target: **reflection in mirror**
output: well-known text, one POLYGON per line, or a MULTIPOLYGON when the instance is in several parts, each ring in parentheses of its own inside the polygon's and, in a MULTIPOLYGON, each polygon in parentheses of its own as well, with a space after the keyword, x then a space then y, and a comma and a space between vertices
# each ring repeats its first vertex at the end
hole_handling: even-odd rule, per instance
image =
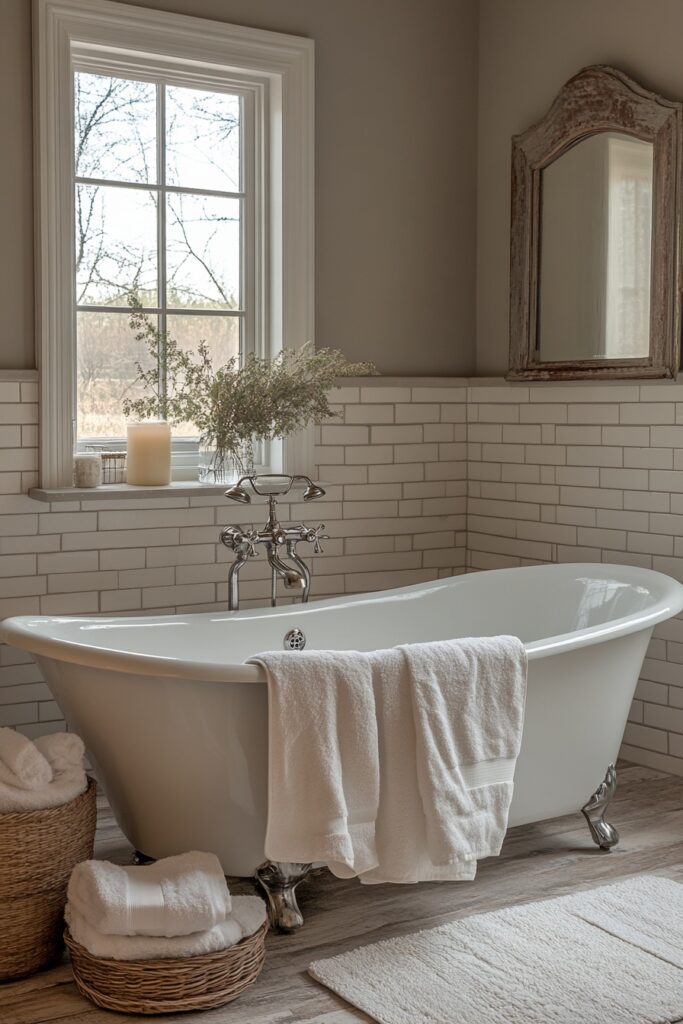
POLYGON ((650 284, 651 280, 653 145, 620 132, 603 132, 580 140, 541 172, 541 190, 537 357, 542 362, 648 357, 650 349, 650 284))
POLYGON ((510 380, 558 380, 675 378, 679 372, 682 307, 681 272, 683 256, 683 192, 680 187, 683 149, 683 103, 654 94, 617 69, 601 65, 585 67, 563 85, 543 118, 512 139, 510 282, 510 380))

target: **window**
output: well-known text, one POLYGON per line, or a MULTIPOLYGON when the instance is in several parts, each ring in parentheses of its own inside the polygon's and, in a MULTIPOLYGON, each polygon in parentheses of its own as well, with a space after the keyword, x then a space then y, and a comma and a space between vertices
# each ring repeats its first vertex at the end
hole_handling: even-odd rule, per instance
MULTIPOLYGON (((135 292, 151 319, 189 349, 205 338, 217 363, 252 351, 265 355, 312 340, 312 44, 306 40, 121 5, 91 0, 37 0, 38 143, 40 195, 38 223, 41 270, 39 317, 42 394, 42 487, 62 487, 70 484, 72 448, 94 442, 113 445, 126 435, 121 401, 134 394, 135 362, 146 358, 128 327, 128 295, 135 292)), ((310 470, 311 439, 306 435, 264 453, 273 470, 310 470)), ((189 423, 175 430, 174 476, 189 478, 196 455, 196 432, 189 423)))
MULTIPOLYGON (((76 321, 76 442, 79 449, 94 441, 119 448, 126 431, 121 401, 135 395, 136 362, 146 360, 128 325, 128 296, 134 293, 162 332, 168 331, 185 349, 196 350, 200 339, 208 343, 214 366, 256 348, 254 313, 263 284, 257 277, 254 255, 258 241, 255 236, 256 175, 255 116, 253 97, 247 92, 221 92, 80 70, 74 67, 74 268, 76 321)), ((190 475, 196 428, 189 424, 175 428, 174 476, 190 475)))

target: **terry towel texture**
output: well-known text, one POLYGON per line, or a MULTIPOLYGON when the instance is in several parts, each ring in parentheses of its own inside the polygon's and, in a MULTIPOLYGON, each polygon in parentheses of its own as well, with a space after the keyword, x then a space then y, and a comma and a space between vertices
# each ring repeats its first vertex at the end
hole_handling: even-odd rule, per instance
POLYGON ((44 787, 52 781, 52 769, 47 759, 29 739, 11 728, 3 727, 0 731, 0 783, 24 790, 36 790, 44 787))
POLYGON ((58 771, 54 773, 53 781, 43 788, 34 790, 23 790, 0 783, 0 813, 20 812, 25 811, 43 810, 60 806, 70 801, 85 792, 88 782, 84 769, 72 769, 67 771, 58 771))
POLYGON ((325 862, 339 876, 360 875, 363 883, 473 878, 478 859, 498 854, 507 824, 515 761, 521 745, 526 689, 526 656, 523 644, 513 636, 406 645, 377 652, 267 652, 251 660, 264 666, 269 687, 269 807, 265 854, 272 860, 325 862))
POLYGON ((73 938, 94 956, 118 960, 180 958, 219 951, 235 944, 258 930, 266 919, 266 906, 259 896, 235 896, 232 900, 231 914, 223 921, 206 930, 195 933, 170 937, 109 935, 101 933, 90 925, 74 908, 72 904, 67 904, 65 917, 73 938))
POLYGON ((379 797, 378 746, 371 662, 359 666, 357 652, 320 652, 293 654, 276 652, 259 656, 269 679, 269 807, 265 851, 267 857, 282 862, 319 862, 346 867, 350 874, 360 874, 376 864, 374 829, 379 797))
POLYGON ((82 739, 77 735, 73 733, 60 732, 39 737, 33 741, 36 748, 49 763, 54 770, 66 771, 76 768, 83 768, 85 749, 82 739))
POLYGON ((31 763, 33 778, 47 778, 46 782, 26 788, 22 786, 14 772, 10 773, 15 781, 8 781, 9 775, 0 772, 0 813, 42 810, 60 806, 74 799, 86 790, 88 781, 83 764, 84 747, 80 738, 74 734, 60 733, 42 737, 32 742, 9 729, 0 732, 12 732, 18 740, 10 741, 3 737, 4 749, 8 749, 7 744, 14 743, 15 749, 23 754, 15 763, 31 763))
POLYGON ((220 863, 214 854, 195 851, 161 860, 146 866, 120 866, 104 861, 86 860, 74 868, 69 882, 67 896, 72 910, 97 933, 110 936, 155 936, 171 938, 209 930, 225 921, 231 910, 231 898, 220 863))

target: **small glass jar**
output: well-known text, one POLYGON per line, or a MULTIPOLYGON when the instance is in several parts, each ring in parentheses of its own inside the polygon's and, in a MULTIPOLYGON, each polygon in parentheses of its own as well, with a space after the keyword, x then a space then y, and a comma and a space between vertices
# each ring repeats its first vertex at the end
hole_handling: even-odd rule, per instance
POLYGON ((234 483, 238 477, 254 473, 254 460, 253 445, 249 442, 245 443, 238 451, 218 452, 214 444, 210 444, 200 438, 199 447, 199 467, 198 478, 200 483, 218 485, 234 483))

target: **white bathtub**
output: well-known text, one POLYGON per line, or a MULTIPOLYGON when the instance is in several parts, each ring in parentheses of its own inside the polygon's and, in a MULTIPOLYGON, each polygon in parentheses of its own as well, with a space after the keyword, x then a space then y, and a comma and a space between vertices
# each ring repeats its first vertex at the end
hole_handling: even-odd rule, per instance
POLYGON ((35 655, 71 727, 85 739, 94 767, 124 833, 137 849, 154 858, 193 848, 216 851, 228 875, 251 875, 264 858, 267 758, 267 694, 261 669, 242 662, 261 650, 281 647, 285 633, 295 626, 304 630, 308 648, 372 650, 397 644, 472 635, 515 634, 525 642, 529 660, 529 681, 522 750, 517 767, 510 825, 517 825, 579 810, 603 779, 608 765, 616 759, 642 660, 654 625, 683 610, 683 585, 663 575, 634 567, 572 564, 508 569, 457 577, 370 595, 343 597, 283 608, 134 618, 18 617, 4 621, 0 638, 35 655))

